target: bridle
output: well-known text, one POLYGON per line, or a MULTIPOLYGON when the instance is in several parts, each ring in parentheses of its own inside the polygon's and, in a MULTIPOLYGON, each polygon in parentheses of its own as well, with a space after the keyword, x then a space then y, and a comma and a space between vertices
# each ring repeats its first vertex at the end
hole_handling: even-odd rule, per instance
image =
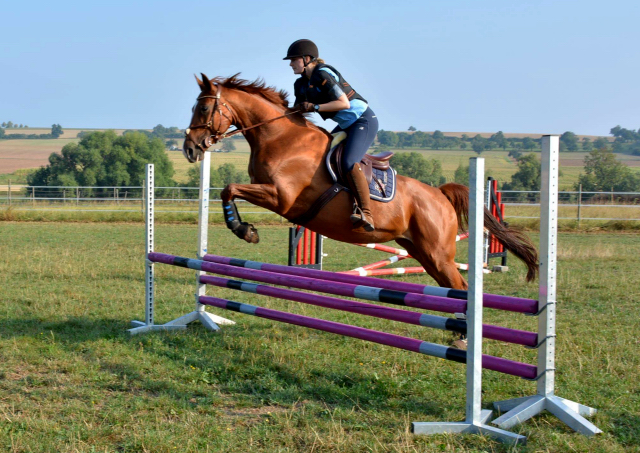
POLYGON ((190 125, 185 132, 185 138, 190 140, 203 152, 207 151, 200 144, 190 136, 192 129, 204 128, 208 129, 213 134, 205 139, 205 146, 208 148, 221 140, 234 135, 263 125, 301 111, 298 109, 285 113, 285 114, 262 122, 245 128, 232 130, 221 133, 219 130, 222 124, 222 119, 223 115, 233 126, 233 112, 225 102, 221 102, 221 85, 216 84, 217 90, 215 95, 202 95, 198 96, 197 101, 206 98, 213 98, 215 101, 206 123, 195 125, 190 125), (214 128, 215 124, 215 113, 217 109, 220 120, 218 128, 214 128), (222 105, 230 112, 231 118, 222 111, 222 105))

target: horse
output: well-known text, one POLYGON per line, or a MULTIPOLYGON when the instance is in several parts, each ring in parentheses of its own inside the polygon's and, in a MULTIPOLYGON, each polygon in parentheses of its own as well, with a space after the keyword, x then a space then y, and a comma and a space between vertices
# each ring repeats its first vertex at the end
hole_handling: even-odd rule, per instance
MULTIPOLYGON (((248 170, 251 184, 228 184, 221 193, 228 226, 232 227, 235 234, 248 242, 256 243, 259 239, 258 231, 252 224, 238 222, 234 199, 242 199, 278 214, 288 220, 299 219, 334 184, 324 162, 333 136, 307 119, 305 115, 288 107, 287 92, 267 86, 261 78, 252 82, 238 78, 239 73, 226 78, 216 77, 211 80, 201 73, 202 79, 195 77, 201 91, 194 106, 190 127, 186 131, 183 152, 190 163, 199 162, 207 148, 234 133, 242 132, 251 148, 248 170), (234 132, 227 132, 231 126, 237 127, 234 132)), ((457 289, 467 289, 467 283, 455 265, 456 235, 468 222, 469 188, 456 182, 433 187, 408 177, 397 175, 396 196, 389 203, 373 202, 371 210, 375 221, 375 230, 353 229, 350 219, 353 201, 348 193, 341 191, 309 221, 302 225, 331 239, 348 243, 383 243, 393 240, 408 251, 440 286, 457 289)), ((485 209, 485 227, 528 267, 527 281, 534 281, 537 271, 537 249, 522 232, 501 224, 485 209)))

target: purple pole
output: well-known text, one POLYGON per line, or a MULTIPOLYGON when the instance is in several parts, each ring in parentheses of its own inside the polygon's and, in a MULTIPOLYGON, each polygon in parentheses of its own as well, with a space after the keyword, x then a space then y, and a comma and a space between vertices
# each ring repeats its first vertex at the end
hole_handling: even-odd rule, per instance
POLYGON ((313 278, 289 276, 279 273, 262 270, 238 267, 231 265, 220 264, 154 252, 147 255, 150 261, 173 265, 239 278, 283 286, 287 286, 314 291, 387 303, 449 313, 466 313, 466 301, 442 297, 388 290, 366 286, 348 284, 344 283, 330 282, 313 278))
MULTIPOLYGON (((466 351, 461 350, 419 340, 364 328, 279 311, 207 296, 200 296, 199 300, 201 304, 239 312, 284 323, 292 324, 381 344, 462 363, 466 363, 466 351)), ((536 378, 537 366, 491 356, 483 354, 482 359, 483 368, 528 379, 536 378)))
MULTIPOLYGON (((200 276, 200 282, 215 286, 300 302, 313 305, 385 319, 444 330, 466 333, 468 325, 465 321, 393 308, 383 307, 377 305, 290 290, 232 280, 208 275, 200 276)), ((486 338, 533 347, 537 346, 537 333, 483 324, 483 336, 486 338)))
MULTIPOLYGON (((202 258, 206 261, 279 273, 283 274, 314 278, 330 281, 358 285, 363 285, 380 288, 387 290, 465 300, 467 299, 467 291, 423 285, 412 283, 343 274, 313 269, 300 268, 238 259, 208 254, 202 258)), ((489 294, 483 294, 483 303, 485 307, 515 312, 534 314, 538 311, 538 301, 530 299, 489 294)))

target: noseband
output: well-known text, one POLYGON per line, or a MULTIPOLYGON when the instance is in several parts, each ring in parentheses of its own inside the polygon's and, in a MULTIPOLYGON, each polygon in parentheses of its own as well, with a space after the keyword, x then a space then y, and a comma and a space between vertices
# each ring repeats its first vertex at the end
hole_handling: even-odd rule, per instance
POLYGON ((233 124, 233 113, 228 105, 222 101, 220 106, 221 94, 222 85, 216 84, 217 90, 216 95, 200 95, 197 99, 211 98, 215 99, 213 108, 206 122, 198 125, 192 125, 186 129, 185 138, 191 140, 198 148, 204 152, 207 150, 203 147, 190 136, 191 130, 201 128, 206 128, 213 134, 205 139, 205 145, 207 149, 213 144, 221 140, 231 136, 260 126, 285 117, 292 114, 300 112, 299 108, 285 114, 262 122, 242 129, 237 129, 221 133, 219 129, 222 125, 222 116, 226 117, 230 124, 233 124), (214 130, 215 113, 217 109, 220 119, 218 127, 214 130), (221 105, 227 108, 231 116, 231 118, 222 112, 221 105))
MULTIPOLYGON (((215 99, 213 107, 206 122, 198 125, 191 125, 186 130, 185 139, 189 139, 197 145, 204 153, 205 149, 200 144, 191 138, 191 130, 201 128, 207 128, 212 134, 204 141, 208 149, 212 144, 238 132, 238 130, 233 131, 230 133, 220 133, 219 128, 222 124, 222 115, 232 124, 233 120, 224 114, 220 105, 221 93, 221 86, 217 84, 217 90, 216 95, 200 95, 197 99, 211 98, 215 99), (217 109, 220 119, 218 128, 214 129, 215 113, 217 109)), ((226 103, 222 102, 222 106, 226 107, 233 118, 233 115, 230 108, 226 103)))

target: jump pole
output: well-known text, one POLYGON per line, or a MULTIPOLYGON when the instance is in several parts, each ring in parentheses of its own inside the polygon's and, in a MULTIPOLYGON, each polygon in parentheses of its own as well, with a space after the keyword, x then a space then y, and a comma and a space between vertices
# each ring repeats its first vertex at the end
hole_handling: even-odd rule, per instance
MULTIPOLYGON (((220 329, 219 325, 234 325, 234 321, 221 317, 205 311, 205 305, 199 303, 199 297, 206 294, 206 285, 199 282, 199 277, 205 273, 198 270, 196 277, 195 310, 165 324, 155 324, 154 315, 154 273, 153 262, 149 261, 148 255, 154 251, 154 216, 155 212, 154 201, 154 164, 147 164, 144 195, 145 201, 146 246, 145 255, 146 260, 145 287, 145 322, 135 320, 131 322, 133 328, 129 329, 129 333, 133 335, 144 332, 162 330, 184 330, 190 322, 199 321, 209 330, 216 331, 220 329)), ((208 230, 210 187, 210 152, 205 152, 201 161, 200 174, 198 240, 198 258, 200 259, 207 253, 208 241, 208 230)))
POLYGON ((546 410, 551 413, 574 430, 588 436, 603 432, 583 416, 593 416, 597 411, 590 407, 554 395, 555 382, 556 296, 556 279, 557 263, 556 259, 557 239, 559 144, 559 135, 544 135, 542 139, 540 224, 541 228, 540 243, 540 256, 538 337, 542 343, 538 349, 538 374, 536 395, 493 403, 494 407, 504 414, 491 423, 504 429, 508 429, 546 410))

